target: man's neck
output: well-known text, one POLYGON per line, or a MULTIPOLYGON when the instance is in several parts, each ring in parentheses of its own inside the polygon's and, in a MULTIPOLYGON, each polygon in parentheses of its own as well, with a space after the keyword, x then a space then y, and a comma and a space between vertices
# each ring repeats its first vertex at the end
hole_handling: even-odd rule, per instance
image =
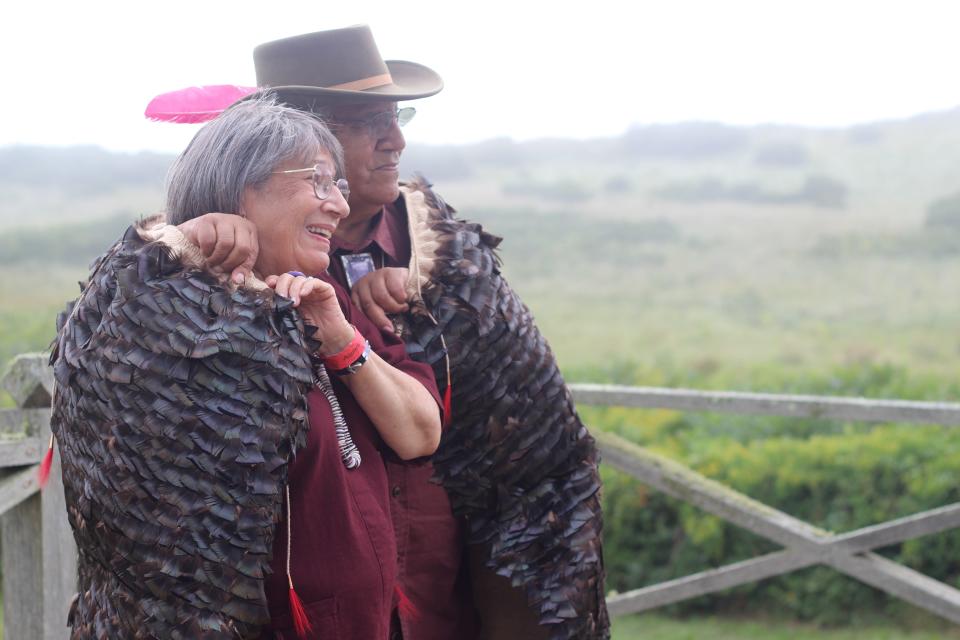
POLYGON ((383 210, 383 205, 375 209, 358 212, 353 212, 339 223, 336 233, 337 238, 342 245, 357 246, 369 235, 373 228, 375 218, 378 213, 383 210))

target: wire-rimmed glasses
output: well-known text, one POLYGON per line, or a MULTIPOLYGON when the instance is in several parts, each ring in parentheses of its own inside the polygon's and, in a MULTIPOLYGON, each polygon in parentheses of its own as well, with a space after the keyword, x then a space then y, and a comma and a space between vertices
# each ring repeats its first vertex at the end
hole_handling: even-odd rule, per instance
POLYGON ((337 125, 345 125, 365 129, 374 137, 378 139, 387 136, 394 122, 402 127, 409 123, 416 114, 416 109, 412 107, 404 107, 399 109, 378 112, 364 118, 351 119, 345 118, 337 118, 330 124, 337 125))
POLYGON ((309 171, 313 171, 313 185, 315 194, 319 200, 326 200, 335 186, 338 189, 346 201, 349 197, 350 191, 348 181, 344 178, 335 179, 329 172, 329 168, 325 165, 317 164, 312 167, 297 169, 271 172, 274 174, 286 174, 299 173, 309 171))

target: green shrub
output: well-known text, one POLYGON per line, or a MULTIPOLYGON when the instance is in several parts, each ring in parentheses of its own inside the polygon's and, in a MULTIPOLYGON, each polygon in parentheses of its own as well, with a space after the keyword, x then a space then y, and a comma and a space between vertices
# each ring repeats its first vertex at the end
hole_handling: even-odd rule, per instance
MULTIPOLYGON (((960 501, 955 469, 960 468, 960 430, 938 426, 885 426, 865 432, 815 436, 807 440, 785 437, 746 443, 717 437, 685 460, 691 467, 762 502, 831 531, 842 532, 960 501)), ((764 554, 778 548, 769 542, 726 523, 690 505, 663 496, 622 475, 607 470, 605 474, 605 552, 610 588, 626 590, 764 554)), ((858 611, 865 614, 888 605, 888 596, 821 566, 738 588, 727 593, 701 598, 680 608, 789 613, 799 619, 828 624, 847 622, 858 611)), ((960 531, 952 531, 886 548, 884 555, 951 584, 960 583, 960 531)))
MULTIPOLYGON (((704 413, 582 407, 581 412, 590 427, 605 429, 680 461, 704 475, 814 525, 840 533, 959 501, 960 429, 936 425, 882 425, 704 413)), ((778 550, 778 545, 729 524, 689 504, 668 497, 620 473, 604 467, 605 551, 609 588, 622 592, 778 550)), ((779 613, 822 624, 844 624, 882 609, 904 613, 907 609, 884 594, 826 567, 814 567, 673 606, 682 613, 733 611, 749 613, 779 613)), ((843 367, 824 376, 802 376, 799 384, 767 377, 766 382, 787 393, 922 399, 948 399, 960 396, 956 383, 938 383, 908 375, 904 369, 886 365, 843 367)), ((960 585, 960 529, 898 544, 877 552, 949 584, 960 585)), ((618 367, 607 373, 622 384, 639 384, 638 375, 648 375, 635 368, 618 367)), ((750 389, 749 384, 724 381, 726 388, 750 389)), ((655 384, 671 384, 669 374, 655 384)), ((591 380, 604 379, 595 370, 591 380)))

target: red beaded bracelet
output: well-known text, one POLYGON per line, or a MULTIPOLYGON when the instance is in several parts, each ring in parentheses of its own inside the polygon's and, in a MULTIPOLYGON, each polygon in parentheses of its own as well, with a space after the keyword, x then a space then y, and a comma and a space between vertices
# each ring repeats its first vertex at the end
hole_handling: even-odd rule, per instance
POLYGON ((347 368, 352 364, 363 354, 366 347, 366 341, 357 328, 353 326, 354 330, 354 337, 342 350, 337 353, 322 358, 323 364, 330 370, 335 371, 347 368))

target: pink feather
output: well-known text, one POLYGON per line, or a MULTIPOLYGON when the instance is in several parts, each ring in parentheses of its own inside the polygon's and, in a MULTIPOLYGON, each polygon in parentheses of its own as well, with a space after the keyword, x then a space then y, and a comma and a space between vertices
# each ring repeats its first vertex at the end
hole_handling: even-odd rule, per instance
POLYGON ((150 120, 180 123, 202 123, 213 119, 236 101, 257 91, 257 88, 232 85, 210 85, 198 87, 191 87, 158 95, 149 102, 144 114, 150 120))

